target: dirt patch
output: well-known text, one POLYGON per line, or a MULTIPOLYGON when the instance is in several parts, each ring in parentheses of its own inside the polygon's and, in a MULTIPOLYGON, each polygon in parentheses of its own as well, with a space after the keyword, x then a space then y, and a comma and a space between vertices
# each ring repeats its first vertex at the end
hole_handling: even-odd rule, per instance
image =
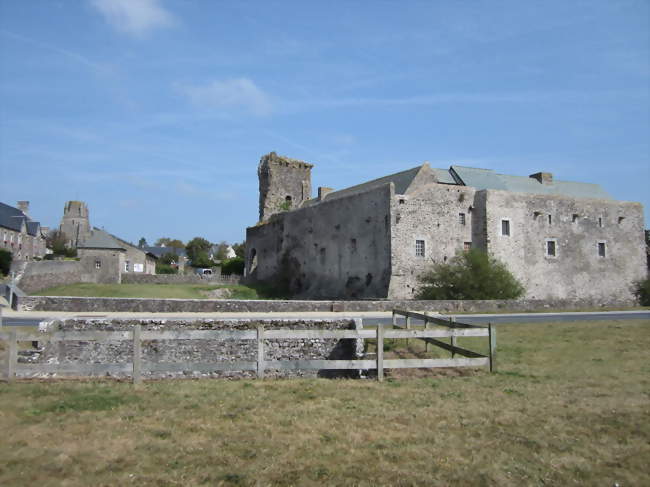
POLYGON ((214 290, 206 291, 200 291, 200 294, 204 296, 209 299, 230 299, 232 296, 232 290, 227 288, 219 288, 214 290))

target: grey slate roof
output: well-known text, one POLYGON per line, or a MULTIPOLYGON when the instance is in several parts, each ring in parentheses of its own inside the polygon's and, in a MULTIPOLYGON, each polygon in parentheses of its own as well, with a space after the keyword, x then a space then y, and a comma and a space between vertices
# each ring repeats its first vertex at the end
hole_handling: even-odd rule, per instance
POLYGON ((457 176, 462 184, 473 187, 478 190, 487 189, 503 190, 522 193, 567 196, 577 198, 613 199, 600 185, 595 184, 553 180, 553 182, 544 184, 533 178, 522 176, 505 175, 497 173, 492 170, 452 165, 449 172, 457 176))
POLYGON ((30 217, 25 214, 20 210, 4 203, 0 203, 0 227, 4 227, 8 229, 20 232, 23 222, 25 223, 28 235, 37 236, 40 228, 40 222, 32 221, 30 217))
POLYGON ((327 200, 359 193, 382 186, 389 183, 394 183, 396 194, 404 194, 406 190, 412 182, 415 177, 422 166, 418 166, 404 171, 389 175, 357 185, 333 192, 327 195, 327 200))
POLYGON ((121 243, 114 237, 105 231, 97 228, 95 228, 91 231, 91 235, 85 241, 78 245, 78 248, 110 249, 121 250, 126 250, 125 245, 121 243))

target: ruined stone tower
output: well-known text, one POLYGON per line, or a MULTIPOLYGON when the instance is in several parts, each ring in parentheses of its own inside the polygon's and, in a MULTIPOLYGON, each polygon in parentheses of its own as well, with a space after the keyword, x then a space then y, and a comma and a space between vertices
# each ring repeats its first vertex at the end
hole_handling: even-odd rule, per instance
POLYGON ((274 151, 261 158, 258 168, 259 188, 260 197, 259 204, 260 221, 265 222, 274 214, 297 208, 305 201, 311 198, 311 171, 312 165, 302 161, 277 155, 274 151))
POLYGON ((81 201, 68 201, 64 208, 64 214, 59 229, 67 236, 67 246, 76 247, 87 238, 90 236, 90 226, 88 213, 88 209, 85 203, 81 201))

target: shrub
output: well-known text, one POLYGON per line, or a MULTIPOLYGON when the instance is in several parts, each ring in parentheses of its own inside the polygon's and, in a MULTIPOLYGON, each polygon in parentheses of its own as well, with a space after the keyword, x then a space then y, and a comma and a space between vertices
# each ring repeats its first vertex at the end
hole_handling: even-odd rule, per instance
POLYGON ((633 293, 639 301, 642 306, 650 306, 650 278, 646 278, 645 280, 639 281, 635 284, 635 288, 633 293))
POLYGON ((169 264, 167 264, 163 262, 156 262, 156 274, 175 274, 179 273, 177 267, 175 267, 169 264))
POLYGON ((244 265, 245 267, 244 259, 240 257, 235 257, 233 258, 224 260, 221 265, 221 273, 224 275, 229 275, 233 274, 242 275, 244 271, 244 265))
POLYGON ((9 274, 11 265, 13 258, 12 253, 4 249, 0 249, 0 273, 5 276, 9 274))
POLYGON ((477 249, 457 254, 449 263, 436 264, 431 271, 423 275, 420 279, 423 285, 418 295, 419 299, 453 299, 467 299, 471 300, 486 299, 514 299, 519 297, 524 293, 525 289, 500 261, 477 249))

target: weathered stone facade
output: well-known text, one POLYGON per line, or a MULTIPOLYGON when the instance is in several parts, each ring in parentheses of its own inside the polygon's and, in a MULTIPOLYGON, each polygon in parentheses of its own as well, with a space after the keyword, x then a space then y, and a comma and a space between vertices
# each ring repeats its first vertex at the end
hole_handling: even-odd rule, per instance
POLYGON ((262 222, 267 221, 274 214, 296 208, 311 197, 311 171, 312 165, 298 160, 278 156, 275 152, 271 153, 261 158, 258 168, 258 173, 260 188, 260 209, 259 220, 262 222))
POLYGON ((46 253, 46 241, 47 227, 41 227, 40 223, 31 219, 28 214, 29 208, 29 201, 18 201, 16 208, 0 202, 0 248, 8 251, 12 253, 14 261, 28 261, 37 260, 43 257, 46 253))
POLYGON ((67 238, 67 246, 75 248, 89 237, 91 233, 91 227, 89 221, 89 214, 87 205, 81 201, 68 201, 64 207, 64 212, 59 229, 67 238))
POLYGON ((643 231, 643 211, 640 203, 614 201, 597 185, 557 181, 548 173, 537 173, 527 177, 500 175, 488 170, 452 166, 449 170, 433 169, 425 165, 339 191, 321 191, 318 199, 306 200, 295 210, 275 214, 267 221, 247 229, 246 271, 248 281, 286 284, 295 296, 307 298, 372 298, 413 299, 419 287, 419 276, 435 263, 445 262, 459 252, 472 248, 482 249, 504 262, 526 288, 526 299, 594 299, 631 301, 631 283, 646 276, 643 231))

